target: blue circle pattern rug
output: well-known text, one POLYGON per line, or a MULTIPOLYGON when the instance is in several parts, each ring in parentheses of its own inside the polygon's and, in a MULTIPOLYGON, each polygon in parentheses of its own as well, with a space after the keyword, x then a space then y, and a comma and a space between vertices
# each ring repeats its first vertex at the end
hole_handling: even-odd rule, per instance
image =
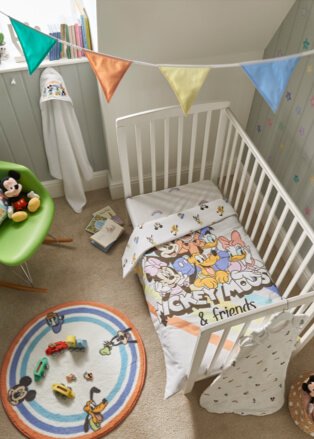
POLYGON ((4 408, 11 421, 26 437, 38 439, 65 438, 100 438, 116 427, 131 411, 139 398, 145 381, 146 361, 143 343, 137 330, 127 317, 117 310, 109 306, 92 302, 71 302, 54 307, 39 315, 29 322, 14 339, 4 359, 0 375, 1 397, 4 408), (56 387, 67 396, 56 391, 56 387), (51 355, 54 350, 59 351, 51 355))

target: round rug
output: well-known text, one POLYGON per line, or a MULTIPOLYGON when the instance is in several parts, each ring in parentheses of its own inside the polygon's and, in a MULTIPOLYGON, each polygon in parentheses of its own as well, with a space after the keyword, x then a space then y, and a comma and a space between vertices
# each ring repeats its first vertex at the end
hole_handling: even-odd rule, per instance
POLYGON ((13 341, 3 361, 0 378, 2 403, 6 412, 13 423, 26 437, 47 439, 54 438, 100 438, 113 429, 131 412, 139 397, 145 380, 146 360, 143 343, 137 330, 127 317, 115 308, 98 303, 88 302, 70 302, 51 308, 33 319, 19 332, 13 341), (45 352, 49 345, 74 339, 68 336, 75 336, 75 345, 62 343, 63 351, 49 356, 45 352), (48 358, 48 369, 43 377, 35 380, 34 371, 42 357, 48 358), (73 398, 62 397, 51 388, 55 384, 62 384, 71 388, 75 395, 73 398), (84 339, 87 343, 87 349, 77 349, 84 346, 84 339))

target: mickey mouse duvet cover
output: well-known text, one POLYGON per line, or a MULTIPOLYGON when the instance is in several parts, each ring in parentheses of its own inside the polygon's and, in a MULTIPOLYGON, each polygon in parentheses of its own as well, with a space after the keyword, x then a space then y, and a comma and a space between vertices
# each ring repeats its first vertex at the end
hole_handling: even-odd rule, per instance
MULTIPOLYGON (((232 206, 221 198, 207 203, 202 203, 190 209, 134 227, 123 256, 123 277, 134 269, 139 276, 143 286, 151 317, 163 348, 166 366, 167 378, 165 393, 165 399, 182 389, 188 372, 198 334, 201 327, 282 299, 253 244, 239 222, 232 206)), ((219 342, 218 334, 209 344, 201 366, 200 373, 204 373, 214 352, 215 345, 219 342)), ((226 358, 233 346, 238 331, 232 330, 223 350, 226 358)), ((218 367, 223 366, 222 354, 218 367)))

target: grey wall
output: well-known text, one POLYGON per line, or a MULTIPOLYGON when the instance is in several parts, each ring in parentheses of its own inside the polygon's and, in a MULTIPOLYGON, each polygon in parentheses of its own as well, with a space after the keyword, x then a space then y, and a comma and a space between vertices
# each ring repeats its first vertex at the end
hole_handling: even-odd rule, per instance
MULTIPOLYGON (((146 61, 154 63, 189 64, 206 64, 238 62, 242 60, 259 59, 273 34, 293 4, 291 0, 121 0, 97 0, 98 48, 101 52, 128 59, 146 61)), ((147 67, 133 64, 122 80, 109 105, 102 97, 104 122, 110 170, 110 189, 121 184, 121 175, 116 142, 115 119, 128 114, 179 103, 165 79, 156 67, 147 67)), ((197 98, 195 103, 226 100, 231 102, 231 107, 242 123, 246 124, 254 92, 254 88, 244 73, 239 69, 213 69, 209 74, 197 98)))
MULTIPOLYGON (((49 173, 44 147, 39 99, 40 97, 39 80, 42 69, 38 69, 31 77, 26 70, 4 73, 0 73, 0 160, 11 161, 23 164, 32 169, 41 180, 48 180, 52 178, 49 173), (11 79, 15 79, 16 85, 11 85, 11 79)), ((70 96, 71 96, 81 129, 90 162, 95 172, 108 168, 103 130, 96 79, 88 63, 81 63, 55 67, 63 77, 70 96)))
MULTIPOLYGON (((274 115, 261 96, 256 91, 254 98, 247 126, 248 133, 272 168, 277 176, 311 225, 314 227, 314 92, 314 55, 302 59, 291 77, 279 109, 274 115)), ((306 48, 314 49, 314 0, 297 0, 265 50, 264 58, 295 53, 302 51, 306 48)))

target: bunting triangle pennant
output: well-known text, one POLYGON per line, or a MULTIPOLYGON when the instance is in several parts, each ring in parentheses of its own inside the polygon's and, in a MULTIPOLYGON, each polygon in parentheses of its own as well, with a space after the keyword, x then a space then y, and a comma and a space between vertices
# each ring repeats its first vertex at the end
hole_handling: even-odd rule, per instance
POLYGON ((299 61, 299 57, 295 57, 282 60, 268 62, 262 63, 241 65, 241 66, 270 107, 274 113, 277 111, 283 94, 289 81, 290 77, 299 61))
POLYGON ((37 30, 30 27, 10 17, 10 20, 20 42, 28 67, 29 73, 32 74, 37 68, 49 52, 56 42, 56 40, 47 35, 42 33, 37 30))
POLYGON ((95 53, 97 52, 84 51, 85 54, 94 72, 97 77, 104 92, 107 102, 109 103, 118 85, 126 72, 132 63, 131 61, 115 58, 106 55, 95 53))
POLYGON ((210 70, 210 67, 197 68, 199 67, 172 67, 160 66, 159 68, 164 77, 166 78, 170 86, 174 92, 179 102, 183 112, 187 114, 190 108, 198 94, 210 70))

